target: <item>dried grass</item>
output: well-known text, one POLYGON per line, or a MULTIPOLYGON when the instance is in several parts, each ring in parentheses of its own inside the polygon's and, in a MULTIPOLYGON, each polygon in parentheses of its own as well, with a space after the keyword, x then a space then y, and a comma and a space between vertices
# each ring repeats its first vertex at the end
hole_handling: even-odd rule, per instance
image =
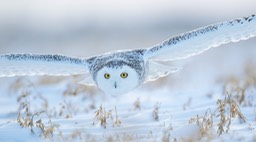
POLYGON ((152 116, 155 121, 159 121, 159 115, 160 103, 156 103, 152 112, 152 116))
POLYGON ((52 124, 50 117, 45 111, 42 111, 33 113, 31 110, 30 102, 28 98, 30 94, 31 93, 25 92, 17 99, 19 104, 20 104, 19 106, 17 118, 17 121, 21 127, 29 128, 34 135, 35 133, 34 129, 38 127, 41 131, 42 132, 38 135, 41 136, 47 139, 51 139, 53 135, 53 132, 55 128, 60 127, 57 125, 52 124), (44 113, 48 119, 48 120, 47 124, 44 124, 42 120, 42 116, 44 113))
POLYGON ((201 139, 206 138, 208 141, 214 138, 213 127, 213 119, 214 115, 211 111, 211 109, 209 109, 205 112, 204 116, 201 116, 197 115, 196 117, 190 118, 190 120, 188 122, 189 124, 194 123, 198 126, 199 126, 200 131, 199 132, 199 138, 201 139))
POLYGON ((136 110, 141 110, 141 105, 140 98, 137 98, 135 102, 133 103, 135 111, 136 110))
MULTIPOLYGON (((200 131, 199 132, 199 139, 207 139, 205 140, 210 141, 215 138, 216 138, 215 134, 221 135, 224 133, 228 133, 230 129, 232 122, 233 119, 238 118, 242 124, 243 123, 246 122, 246 118, 241 111, 239 107, 239 105, 231 96, 231 94, 227 93, 224 99, 219 99, 217 102, 217 107, 215 111, 213 112, 209 109, 205 112, 204 116, 200 116, 198 115, 192 118, 190 118, 188 122, 189 124, 194 123, 198 126, 199 126, 200 131), (214 130, 215 124, 217 128, 217 132, 214 132, 214 130), (218 120, 216 119, 220 120, 214 123, 214 120, 218 120)), ((191 138, 191 140, 196 140, 193 138, 191 138)))
POLYGON ((106 111, 106 109, 101 105, 99 109, 95 111, 95 114, 94 118, 93 125, 99 124, 103 127, 106 128, 108 123, 110 123, 111 122, 113 127, 118 126, 120 126, 122 122, 121 121, 118 117, 116 106, 114 109, 106 111), (116 116, 114 117, 113 118, 113 113, 116 116))
POLYGON ((238 117, 241 123, 242 122, 246 122, 246 118, 242 113, 239 107, 239 106, 234 99, 233 100, 230 93, 227 93, 224 99, 225 100, 220 100, 220 98, 217 102, 218 108, 217 106, 217 111, 219 114, 215 117, 219 117, 220 118, 220 122, 217 124, 218 128, 217 134, 218 133, 220 135, 224 132, 228 132, 230 128, 231 122, 232 124, 232 119, 238 117))
POLYGON ((176 139, 177 138, 172 138, 171 135, 171 133, 170 133, 173 129, 172 125, 170 124, 167 128, 163 130, 163 135, 161 139, 162 142, 166 142, 175 141, 176 139))

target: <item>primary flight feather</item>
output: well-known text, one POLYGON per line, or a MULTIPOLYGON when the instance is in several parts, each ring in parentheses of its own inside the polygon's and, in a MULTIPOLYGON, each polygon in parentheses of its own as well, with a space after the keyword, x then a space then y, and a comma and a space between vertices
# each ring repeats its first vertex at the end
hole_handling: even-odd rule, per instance
POLYGON ((248 39, 256 36, 256 18, 254 14, 250 16, 215 24, 204 27, 178 35, 171 38, 158 45, 145 49, 118 51, 112 52, 101 55, 88 58, 81 58, 69 57, 61 55, 45 55, 23 54, 12 54, 0 55, 0 77, 24 76, 43 75, 59 76, 76 75, 90 73, 90 77, 81 82, 87 84, 95 84, 103 91, 108 94, 116 95, 126 93, 138 87, 145 82, 155 80, 160 77, 166 76, 170 73, 178 71, 178 68, 166 66, 159 63, 156 61, 170 61, 182 59, 197 55, 213 47, 216 47, 231 42, 235 42, 248 39))

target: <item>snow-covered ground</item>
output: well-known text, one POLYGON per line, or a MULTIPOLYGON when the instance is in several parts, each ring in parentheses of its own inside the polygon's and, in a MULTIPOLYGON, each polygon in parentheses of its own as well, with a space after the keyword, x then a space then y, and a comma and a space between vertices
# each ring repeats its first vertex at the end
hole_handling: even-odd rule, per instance
POLYGON ((256 119, 256 103, 255 99, 256 87, 256 74, 255 70, 256 64, 256 60, 255 39, 217 48, 198 56, 185 61, 183 70, 168 77, 152 82, 145 84, 140 88, 125 95, 115 97, 111 96, 105 95, 95 88, 78 85, 74 82, 75 78, 36 77, 1 78, 0 123, 0 141, 103 141, 153 141, 200 140, 204 141, 209 140, 218 141, 222 140, 243 141, 255 141, 256 137, 255 129, 256 119), (220 134, 221 126, 223 126, 224 132, 220 134), (226 94, 230 94, 230 100, 226 94), (42 124, 47 127, 42 128, 42 124))
MULTIPOLYGON (((212 49, 198 56, 169 64, 182 65, 183 70, 156 81, 147 83, 135 90, 127 94, 115 97, 104 94, 95 87, 90 87, 77 84, 78 77, 26 77, 0 78, 0 142, 41 141, 143 141, 219 141, 256 141, 256 49, 256 38, 250 40, 233 43, 212 49)), ((27 0, 22 3, 0 2, 0 53, 58 53, 73 56, 81 56, 86 57, 114 50, 142 48, 150 46, 164 40, 172 35, 212 23, 255 14, 255 0, 225 0, 227 1, 217 0, 211 2, 202 0, 195 0, 185 5, 186 1, 153 0, 150 4, 145 0, 138 3, 134 0, 125 3, 115 0, 111 0, 102 4, 98 2, 80 1, 73 3, 66 1, 52 3, 48 0, 40 3, 27 0), (121 7, 115 7, 116 3, 121 7)))

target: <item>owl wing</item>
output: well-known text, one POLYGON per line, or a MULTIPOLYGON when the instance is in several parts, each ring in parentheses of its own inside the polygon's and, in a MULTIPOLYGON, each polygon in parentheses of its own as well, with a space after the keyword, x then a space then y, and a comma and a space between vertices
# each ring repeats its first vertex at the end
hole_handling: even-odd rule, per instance
POLYGON ((201 28, 188 32, 175 36, 154 47, 146 49, 144 56, 145 60, 164 61, 170 61, 187 58, 201 53, 211 48, 211 47, 215 47, 232 42, 236 42, 241 40, 245 40, 252 37, 256 37, 256 19, 255 15, 251 15, 251 16, 224 22, 211 25, 201 28))
POLYGON ((88 72, 88 70, 87 63, 85 59, 82 59, 70 57, 59 55, 44 55, 24 54, 10 54, 6 55, 0 55, 0 77, 24 76, 44 75, 57 76, 64 76, 73 75, 84 74, 88 72))
POLYGON ((153 61, 148 61, 148 74, 144 82, 145 83, 150 81, 154 81, 158 79, 159 78, 164 77, 170 74, 170 73, 174 73, 180 70, 182 68, 177 66, 172 66, 166 65, 153 61))

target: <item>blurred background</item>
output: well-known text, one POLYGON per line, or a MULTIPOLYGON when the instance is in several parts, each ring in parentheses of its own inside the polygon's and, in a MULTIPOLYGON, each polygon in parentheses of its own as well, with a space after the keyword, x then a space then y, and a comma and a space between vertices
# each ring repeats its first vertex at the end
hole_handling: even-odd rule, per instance
MULTIPOLYGON (((87 57, 100 54, 114 50, 129 49, 147 48, 159 43, 174 35, 181 33, 214 23, 233 19, 251 15, 256 13, 256 0, 189 0, 131 0, 127 1, 113 0, 104 1, 102 0, 77 0, 73 1, 69 0, 45 0, 41 1, 29 0, 0 1, 0 53, 37 53, 54 54, 56 53, 71 56, 87 57)), ((254 38, 249 40, 225 45, 221 48, 215 48, 199 56, 193 58, 194 62, 184 67, 184 70, 176 76, 176 80, 180 80, 182 85, 187 84, 189 79, 192 90, 196 88, 200 89, 206 84, 203 80, 210 80, 210 76, 215 80, 216 76, 212 74, 220 73, 223 75, 241 73, 244 69, 244 63, 256 62, 256 49, 255 47, 256 39, 254 38)))
POLYGON ((0 1, 0 53, 56 53, 74 56, 85 56, 85 57, 120 49, 132 49, 149 47, 163 41, 171 36, 209 24, 241 17, 256 13, 256 0, 251 0, 193 0, 189 1, 183 0, 131 0, 127 1, 111 0, 106 1, 100 0, 88 1, 90 0, 78 0, 74 1, 68 0, 42 0, 44 1, 25 0, 21 1, 18 0, 0 1))

